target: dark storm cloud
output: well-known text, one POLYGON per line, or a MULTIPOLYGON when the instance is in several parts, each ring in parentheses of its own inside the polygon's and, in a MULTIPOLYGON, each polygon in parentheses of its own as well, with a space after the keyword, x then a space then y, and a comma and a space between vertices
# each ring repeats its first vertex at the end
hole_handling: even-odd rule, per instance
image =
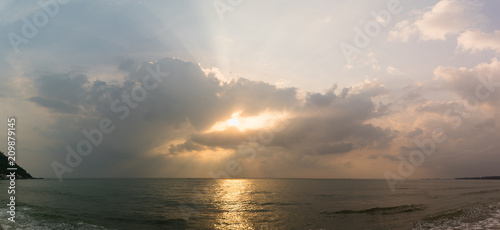
POLYGON ((60 112, 70 113, 78 111, 78 107, 85 92, 84 86, 89 83, 86 76, 78 73, 71 73, 67 74, 62 74, 46 75, 41 77, 34 81, 34 83, 39 96, 30 98, 31 101, 37 104, 54 110, 60 112))
POLYGON ((52 109, 59 112, 68 113, 73 113, 78 111, 78 108, 74 106, 58 101, 50 100, 40 97, 32 97, 28 99, 31 100, 29 101, 36 103, 37 105, 52 109))
POLYGON ((334 154, 345 153, 350 152, 353 148, 353 144, 351 143, 337 143, 339 144, 335 144, 323 145, 316 148, 316 153, 321 155, 328 154, 334 154))
POLYGON ((169 153, 172 154, 179 154, 187 151, 188 152, 205 150, 207 149, 206 146, 203 146, 193 142, 194 141, 186 141, 185 143, 179 144, 173 145, 175 144, 171 144, 169 148, 169 153))
POLYGON ((194 134, 190 139, 190 141, 194 142, 201 145, 211 147, 217 147, 229 149, 236 149, 239 144, 247 139, 251 135, 255 135, 255 131, 247 132, 241 132, 236 128, 232 127, 222 131, 217 131, 205 134, 194 134))
POLYGON ((332 92, 334 91, 330 91, 325 94, 325 95, 318 93, 312 93, 307 96, 306 100, 308 104, 315 106, 323 107, 328 106, 333 102, 333 100, 337 98, 337 96, 332 92))

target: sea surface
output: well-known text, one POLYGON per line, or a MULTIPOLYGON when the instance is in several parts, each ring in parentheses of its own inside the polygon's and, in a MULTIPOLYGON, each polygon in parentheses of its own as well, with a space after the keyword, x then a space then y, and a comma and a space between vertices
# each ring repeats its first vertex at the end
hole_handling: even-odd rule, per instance
POLYGON ((183 229, 500 229, 500 180, 408 180, 400 184, 394 192, 390 190, 385 180, 292 179, 65 179, 62 183, 57 180, 44 179, 42 180, 17 180, 16 191, 16 224, 9 222, 7 210, 8 196, 7 191, 8 181, 0 181, 1 192, 0 223, 2 229, 183 229))

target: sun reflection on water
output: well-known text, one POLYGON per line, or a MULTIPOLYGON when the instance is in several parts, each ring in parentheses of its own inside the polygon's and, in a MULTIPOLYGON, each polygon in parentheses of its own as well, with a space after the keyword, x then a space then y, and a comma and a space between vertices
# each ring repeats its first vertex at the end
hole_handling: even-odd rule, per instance
POLYGON ((254 229, 252 222, 248 219, 252 216, 247 216, 255 207, 252 196, 253 186, 251 180, 235 179, 226 179, 224 180, 218 180, 218 187, 216 197, 216 202, 219 206, 219 209, 223 211, 218 216, 214 228, 219 229, 254 229))

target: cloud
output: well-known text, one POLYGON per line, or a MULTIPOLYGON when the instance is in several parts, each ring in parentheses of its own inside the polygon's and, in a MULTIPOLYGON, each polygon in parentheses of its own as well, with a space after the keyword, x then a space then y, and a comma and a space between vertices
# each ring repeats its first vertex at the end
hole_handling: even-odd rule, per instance
POLYGON ((410 24, 408 20, 404 20, 400 22, 399 22, 394 26, 394 30, 389 31, 389 40, 392 41, 396 41, 407 42, 411 36, 412 36, 418 32, 417 28, 410 24))
POLYGON ((446 40, 447 35, 455 35, 465 30, 485 21, 485 17, 481 13, 482 4, 473 1, 455 0, 442 0, 427 11, 418 13, 418 15, 414 22, 411 23, 407 20, 399 22, 395 25, 394 30, 390 31, 389 36, 389 40, 398 40, 406 43, 410 37, 415 34, 419 35, 420 40, 446 40))
POLYGON ((444 102, 434 101, 430 101, 416 106, 415 111, 419 113, 433 113, 441 115, 442 114, 449 109, 453 109, 455 105, 459 104, 455 102, 444 102))
POLYGON ((490 63, 481 63, 469 69, 464 67, 458 68, 438 66, 434 71, 435 79, 439 84, 440 82, 442 88, 453 92, 462 98, 465 99, 472 97, 476 97, 479 102, 483 102, 491 104, 494 104, 498 102, 500 98, 497 87, 500 85, 500 61, 494 57, 490 63))
MULTIPOLYGON (((336 86, 323 93, 308 93, 304 104, 289 109, 290 116, 287 120, 286 131, 275 134, 273 141, 266 146, 275 148, 275 151, 281 151, 293 155, 322 155, 347 153, 355 149, 376 148, 387 148, 395 135, 393 130, 376 126, 366 122, 374 118, 387 115, 389 111, 386 104, 375 104, 371 98, 388 93, 386 89, 379 83, 367 81, 348 90, 341 90, 341 95, 336 94, 336 86)), ((222 131, 194 134, 185 143, 194 143, 210 147, 227 148, 235 150, 238 145, 246 141, 251 137, 256 137, 258 133, 267 129, 260 129, 241 131, 231 128, 222 131)))
POLYGON ((314 94, 315 100, 308 100, 304 106, 293 112, 295 116, 289 120, 287 127, 286 132, 277 137, 274 144, 279 145, 295 152, 302 153, 309 153, 313 154, 319 152, 326 154, 328 150, 332 153, 339 153, 357 148, 379 147, 383 148, 388 146, 394 136, 394 131, 387 128, 379 127, 366 122, 380 115, 377 112, 380 105, 376 105, 371 98, 376 96, 381 93, 383 86, 375 84, 364 84, 355 90, 351 90, 345 97, 340 96, 333 93, 333 89, 320 95, 314 94), (321 146, 321 151, 314 150, 316 146, 321 146), (318 106, 319 97, 323 103, 318 106))
POLYGON ((476 30, 468 30, 461 34, 457 39, 458 44, 457 48, 464 52, 469 51, 473 53, 484 50, 490 50, 488 49, 494 50, 498 53, 500 53, 500 31, 497 30, 492 33, 487 33, 476 30))
POLYGON ((41 106, 46 107, 61 112, 69 113, 72 112, 77 112, 85 91, 85 85, 89 83, 86 76, 78 73, 69 73, 65 74, 45 75, 35 80, 34 84, 38 93, 36 97, 31 97, 29 100, 41 106))
POLYGON ((385 95, 389 93, 388 89, 377 79, 373 79, 375 80, 365 80, 364 82, 354 85, 349 91, 353 94, 358 94, 363 95, 369 97, 375 97, 385 95))
POLYGON ((316 148, 316 153, 321 155, 328 154, 337 154, 350 152, 353 148, 353 144, 351 143, 345 143, 341 142, 343 143, 334 144, 330 144, 322 145, 316 148))
POLYGON ((324 94, 318 93, 309 93, 306 97, 306 102, 311 105, 313 106, 322 107, 329 106, 337 97, 338 96, 334 94, 333 90, 335 90, 336 87, 332 88, 334 89, 328 91, 328 92, 324 94))
POLYGON ((398 69, 397 68, 390 65, 389 64, 386 68, 387 73, 390 75, 402 75, 403 73, 398 69))
MULTIPOLYGON (((448 110, 454 111, 460 103, 452 100, 434 101, 414 100, 427 95, 430 86, 449 94, 450 92, 463 98, 474 93, 475 88, 480 82, 476 76, 490 77, 496 82, 500 67, 499 60, 479 64, 471 68, 437 67, 434 72, 435 76, 430 82, 407 87, 404 91, 410 93, 397 100, 386 96, 392 93, 379 80, 368 80, 347 88, 340 88, 335 85, 322 93, 306 92, 303 98, 298 98, 298 88, 279 88, 272 84, 240 78, 224 82, 202 68, 197 64, 173 58, 166 58, 158 61, 138 64, 128 61, 117 63, 116 68, 126 73, 123 81, 109 80, 94 80, 84 72, 69 72, 58 74, 43 74, 31 81, 35 91, 26 100, 51 114, 51 121, 34 135, 50 136, 39 146, 51 146, 38 150, 49 160, 64 161, 66 144, 73 147, 84 137, 80 131, 95 129, 99 120, 105 117, 111 118, 116 126, 116 131, 104 137, 103 143, 94 150, 70 176, 134 176, 153 177, 161 175, 168 176, 197 177, 210 176, 206 173, 223 166, 231 159, 239 159, 245 170, 240 176, 292 176, 300 172, 325 173, 329 170, 345 171, 362 167, 364 161, 385 166, 399 162, 398 153, 404 156, 418 147, 407 141, 425 138, 435 128, 443 128, 449 137, 449 142, 439 146, 438 158, 427 162, 422 167, 423 171, 432 169, 435 162, 441 162, 442 174, 451 173, 459 161, 445 164, 445 159, 455 153, 462 159, 469 159, 468 152, 481 151, 481 156, 490 156, 498 146, 491 136, 499 135, 495 128, 500 121, 491 115, 489 107, 481 107, 475 116, 463 121, 459 130, 454 130, 442 114, 448 110), (258 141, 259 133, 270 131, 267 126, 256 126, 241 130, 235 127, 214 131, 210 128, 218 122, 228 121, 235 112, 240 112, 240 119, 272 112, 286 112, 284 131, 272 132, 273 140, 260 146, 252 162, 238 151, 239 146, 252 146, 252 141, 258 141), (132 110, 126 120, 120 122, 119 115, 110 109, 111 102, 141 84, 142 79, 147 73, 147 66, 154 68, 158 64, 162 71, 170 73, 155 90, 147 91, 147 97, 132 110), (461 143, 464 138, 483 145, 461 143), (148 170, 141 170, 142 165, 148 165, 148 170), (398 107, 400 99, 405 107, 398 107)), ((493 105, 497 94, 491 94, 491 100, 483 103, 493 105)))
POLYGON ((435 129, 442 130, 446 141, 442 143, 435 143, 435 150, 432 155, 428 156, 421 166, 417 170, 430 172, 432 176, 438 174, 444 177, 457 177, 457 175, 475 174, 484 175, 494 173, 496 169, 489 161, 500 162, 494 156, 498 154, 498 149, 500 149, 500 144, 495 140, 500 134, 496 126, 500 121, 500 117, 491 111, 491 108, 485 107, 481 107, 474 111, 469 111, 466 114, 454 109, 461 104, 463 109, 463 104, 452 102, 444 103, 432 102, 433 110, 423 110, 415 120, 414 124, 419 127, 408 133, 406 137, 412 141, 403 143, 400 148, 400 154, 403 158, 408 159, 408 154, 420 148, 415 141, 421 142, 432 137, 431 131, 435 129), (443 116, 446 110, 451 111, 447 116, 443 116), (468 170, 462 173, 461 170, 468 170), (453 116, 453 120, 448 118, 453 116))
POLYGON ((392 151, 399 154, 388 154, 383 157, 388 161, 399 162, 398 155, 407 160, 410 153, 420 149, 425 140, 432 140, 435 130, 439 130, 447 140, 442 143, 435 143, 435 150, 418 168, 416 174, 421 173, 421 177, 428 175, 441 175, 441 177, 456 177, 460 175, 466 176, 471 174, 478 175, 494 174, 496 169, 490 161, 499 162, 495 156, 500 148, 500 144, 494 139, 500 135, 497 126, 500 121, 498 110, 500 99, 499 89, 500 85, 500 62, 494 57, 490 62, 480 63, 470 68, 460 67, 439 66, 434 71, 434 79, 405 88, 407 90, 416 88, 421 96, 427 96, 429 100, 415 101, 401 108, 408 112, 391 115, 389 119, 393 127, 397 127, 407 135, 394 139, 392 151), (463 172, 457 168, 464 168, 468 172, 463 172), (432 93, 438 96, 431 97, 432 93))
POLYGON ((183 144, 187 144, 191 142, 207 147, 216 147, 229 149, 233 149, 233 150, 237 149, 238 145, 245 141, 246 141, 247 137, 253 136, 257 136, 257 133, 255 131, 251 131, 243 132, 234 127, 232 127, 223 131, 219 131, 207 133, 196 133, 191 136, 189 141, 183 144))
POLYGON ((414 128, 416 129, 412 131, 407 134, 407 137, 412 138, 420 135, 424 133, 423 129, 419 128, 414 128))
MULTIPOLYGON (((137 65, 129 61, 118 64, 117 69, 128 72, 123 82, 98 80, 90 81, 84 73, 47 74, 34 80, 35 91, 28 101, 55 114, 53 123, 49 126, 54 135, 61 137, 47 155, 64 162, 65 145, 74 146, 84 137, 80 131, 95 129, 100 119, 107 117, 113 120, 117 131, 105 137, 103 142, 85 161, 72 176, 85 175, 89 173, 124 173, 137 171, 140 162, 149 164, 154 158, 155 164, 142 176, 152 176, 156 173, 170 173, 174 170, 183 175, 189 174, 188 168, 202 168, 200 160, 187 163, 190 167, 183 169, 171 164, 185 160, 187 156, 204 158, 216 157, 241 157, 237 151, 239 146, 258 136, 262 132, 269 132, 268 127, 251 127, 242 131, 234 127, 216 131, 209 130, 215 123, 228 120, 237 111, 240 117, 250 117, 274 111, 287 113, 285 131, 272 133, 273 139, 257 157, 257 162, 268 161, 277 157, 284 158, 292 165, 283 165, 283 170, 299 167, 311 168, 316 164, 314 158, 348 154, 353 151, 373 148, 384 149, 389 147, 396 134, 395 130, 373 124, 369 121, 391 114, 390 106, 380 102, 376 103, 372 100, 389 92, 379 81, 366 81, 349 88, 338 89, 335 85, 324 93, 306 93, 305 100, 298 99, 296 88, 279 88, 268 83, 240 78, 224 82, 200 68, 197 64, 167 57, 156 62, 148 62, 137 65), (159 64, 161 71, 170 73, 155 90, 147 91, 146 100, 137 103, 137 108, 130 110, 130 115, 122 122, 118 118, 121 114, 111 111, 111 102, 129 94, 133 88, 141 84, 143 78, 147 73, 147 66, 154 68, 159 64), (173 169, 163 169, 161 165, 170 165, 173 169)), ((273 166, 262 163, 262 170, 270 172, 273 166)), ((205 164, 221 164, 220 160, 205 162, 205 164)))
POLYGON ((365 68, 370 69, 376 71, 380 70, 381 66, 379 65, 378 61, 375 56, 375 53, 371 50, 370 50, 366 52, 359 52, 355 54, 353 54, 349 62, 344 67, 344 69, 349 70, 351 70, 355 68, 365 68))
MULTIPOLYGON (((233 113, 236 109, 249 113, 255 113, 277 103, 281 94, 290 94, 293 101, 294 95, 289 89, 259 90, 258 86, 266 88, 266 85, 256 82, 233 82, 231 86, 222 87, 217 79, 204 74, 197 64, 169 58, 158 61, 161 71, 167 71, 171 74, 154 90, 148 91, 145 100, 137 104, 137 109, 131 109, 124 123, 118 118, 123 114, 112 112, 111 102, 119 99, 124 95, 129 95, 133 87, 141 84, 143 77, 147 75, 146 66, 155 68, 156 63, 143 63, 137 68, 125 68, 130 72, 124 82, 87 81, 88 77, 83 74, 75 76, 68 74, 54 74, 34 80, 35 91, 30 100, 35 104, 53 112, 54 121, 48 125, 50 132, 55 132, 57 144, 47 154, 64 163, 65 145, 74 146, 84 137, 81 133, 82 129, 93 130, 102 118, 111 118, 117 127, 117 131, 107 136, 99 147, 95 149, 91 157, 87 157, 85 165, 80 166, 81 173, 75 173, 74 176, 83 175, 91 172, 90 166, 97 168, 95 172, 105 173, 113 168, 123 172, 117 165, 129 165, 131 161, 148 162, 153 158, 168 165, 167 159, 159 156, 169 154, 168 145, 197 131, 202 131, 208 128, 215 122, 233 113), (267 97, 276 98, 259 104, 257 100, 267 97), (240 103, 239 98, 247 98, 248 104, 240 103), (245 90, 254 87, 256 91, 245 90), (67 109, 63 106, 79 109, 67 109), (166 145, 166 149, 161 148, 166 145)), ((197 150, 195 146, 185 145, 182 147, 197 150)), ((285 102, 280 106, 290 106, 285 102)), ((163 171, 160 167, 154 172, 163 171)), ((123 166, 127 169, 133 166, 123 166)))
POLYGON ((78 111, 78 108, 59 101, 55 101, 46 99, 41 97, 33 97, 29 98, 29 101, 33 102, 39 105, 40 106, 55 110, 55 111, 67 113, 73 113, 78 111))

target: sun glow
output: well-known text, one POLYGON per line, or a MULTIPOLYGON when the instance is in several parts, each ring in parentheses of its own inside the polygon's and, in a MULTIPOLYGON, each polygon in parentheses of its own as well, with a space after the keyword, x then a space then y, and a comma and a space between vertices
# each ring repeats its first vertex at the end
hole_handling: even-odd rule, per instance
POLYGON ((231 114, 231 118, 225 121, 220 121, 214 124, 207 132, 220 131, 225 130, 229 128, 236 128, 241 131, 252 129, 259 129, 263 128, 270 127, 275 123, 280 120, 288 118, 288 113, 265 112, 261 113, 256 116, 246 117, 241 116, 241 111, 231 114))
POLYGON ((237 112, 239 113, 236 113, 232 115, 232 119, 228 120, 227 122, 228 126, 231 126, 238 127, 239 123, 239 118, 238 120, 239 114, 241 112, 237 112))

